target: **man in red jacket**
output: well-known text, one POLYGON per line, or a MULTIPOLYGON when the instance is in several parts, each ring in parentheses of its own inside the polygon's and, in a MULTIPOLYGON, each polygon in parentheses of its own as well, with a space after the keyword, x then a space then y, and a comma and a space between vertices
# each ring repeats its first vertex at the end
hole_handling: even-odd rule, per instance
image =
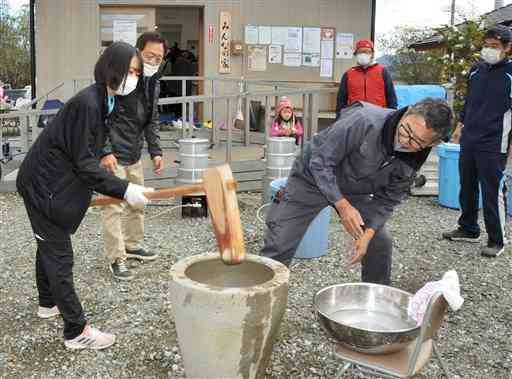
POLYGON ((361 40, 356 43, 355 57, 358 65, 351 68, 345 72, 341 80, 339 91, 337 96, 336 119, 338 119, 341 109, 349 106, 355 102, 360 101, 368 102, 386 108, 397 109, 397 101, 395 92, 391 77, 384 66, 373 61, 374 57, 374 46, 371 40, 361 40))

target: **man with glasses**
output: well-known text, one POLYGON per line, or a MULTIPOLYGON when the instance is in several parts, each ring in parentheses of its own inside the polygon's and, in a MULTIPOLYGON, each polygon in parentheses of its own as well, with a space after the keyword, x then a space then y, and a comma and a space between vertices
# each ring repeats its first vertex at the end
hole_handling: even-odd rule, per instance
MULTIPOLYGON (((483 213, 485 225, 488 236, 487 245, 482 248, 481 255, 491 257, 497 257, 504 251, 505 241, 505 206, 503 193, 500 189, 506 162, 506 155, 509 150, 509 139, 512 122, 512 62, 508 57, 511 51, 512 33, 508 27, 499 25, 489 29, 484 36, 484 46, 481 52, 481 61, 470 70, 468 77, 468 89, 458 128, 454 134, 454 143, 460 138, 460 150, 459 167, 461 188, 459 196, 462 213, 458 221, 458 227, 454 230, 443 234, 443 238, 455 241, 479 242, 480 228, 478 222, 479 184, 483 198, 483 213)), ((506 170, 511 174, 511 170, 506 170)))
MULTIPOLYGON (((114 174, 135 184, 143 185, 143 168, 141 157, 144 139, 146 140, 153 165, 154 172, 159 175, 163 169, 162 151, 160 146, 159 127, 159 115, 157 105, 160 93, 159 74, 159 69, 163 62, 164 56, 167 49, 166 42, 158 33, 150 32, 141 35, 137 40, 136 47, 140 52, 144 62, 144 77, 138 83, 137 89, 127 96, 116 97, 115 107, 110 120, 110 132, 108 140, 103 149, 103 156, 101 160, 101 165, 114 174)), ((157 258, 157 254, 143 249, 142 244, 144 236, 144 210, 121 204, 104 207, 102 214, 104 249, 110 270, 115 278, 119 280, 131 280, 134 276, 126 265, 126 260, 130 258, 145 261, 150 261, 157 258), (124 229, 122 223, 122 217, 125 216, 124 229)))
POLYGON ((331 126, 317 134, 305 148, 303 156, 296 159, 282 195, 275 199, 269 211, 266 222, 268 227, 261 255, 275 259, 289 266, 296 250, 310 223, 324 207, 331 206, 336 209, 346 232, 353 238, 351 254, 349 260, 351 264, 362 262, 362 281, 389 285, 391 274, 392 240, 385 226, 395 207, 406 197, 415 174, 426 160, 431 148, 450 133, 453 121, 452 111, 444 100, 428 98, 414 105, 398 110, 386 109, 367 103, 357 102, 341 111, 339 119, 331 126))

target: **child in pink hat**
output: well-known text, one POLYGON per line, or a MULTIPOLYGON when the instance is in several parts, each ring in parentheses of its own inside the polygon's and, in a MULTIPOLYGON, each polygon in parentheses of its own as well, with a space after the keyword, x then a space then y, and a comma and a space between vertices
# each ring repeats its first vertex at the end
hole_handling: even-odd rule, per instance
POLYGON ((270 134, 276 137, 294 137, 296 140, 296 145, 300 145, 302 140, 303 132, 303 128, 300 122, 295 115, 293 106, 288 97, 284 96, 279 101, 276 114, 277 115, 272 124, 270 134))

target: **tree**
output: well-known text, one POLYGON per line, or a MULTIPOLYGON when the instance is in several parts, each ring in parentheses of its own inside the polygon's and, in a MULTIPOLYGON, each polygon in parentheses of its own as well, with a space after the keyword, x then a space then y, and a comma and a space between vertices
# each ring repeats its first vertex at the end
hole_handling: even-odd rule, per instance
POLYGON ((431 64, 432 56, 440 55, 442 53, 430 52, 419 52, 409 48, 412 43, 425 39, 433 35, 433 30, 428 28, 420 29, 407 26, 399 26, 378 41, 383 51, 389 55, 389 69, 393 75, 394 80, 410 84, 425 84, 440 83, 441 79, 441 68, 431 64))
POLYGON ((467 76, 471 67, 479 60, 485 31, 484 18, 472 19, 467 19, 459 25, 453 26, 444 25, 438 28, 430 29, 431 28, 419 29, 408 27, 397 27, 394 33, 383 38, 380 42, 387 51, 394 54, 390 59, 390 71, 394 73, 394 79, 410 84, 437 83, 451 84, 454 95, 453 108, 458 113, 462 108, 467 90, 467 76), (422 41, 434 36, 440 36, 443 42, 441 46, 433 50, 423 51, 417 51, 407 48, 414 42, 422 41))
POLYGON ((436 30, 437 34, 443 37, 446 46, 442 55, 432 56, 430 61, 434 65, 442 67, 442 73, 441 77, 444 82, 453 84, 454 99, 453 108, 457 113, 462 109, 467 90, 467 76, 472 66, 479 60, 485 32, 484 19, 481 18, 476 20, 467 20, 461 24, 455 27, 445 26, 436 30))
POLYGON ((28 6, 24 6, 16 15, 5 13, 0 20, 0 80, 6 83, 10 83, 13 88, 21 88, 31 83, 30 66, 30 47, 29 24, 29 10, 28 6))

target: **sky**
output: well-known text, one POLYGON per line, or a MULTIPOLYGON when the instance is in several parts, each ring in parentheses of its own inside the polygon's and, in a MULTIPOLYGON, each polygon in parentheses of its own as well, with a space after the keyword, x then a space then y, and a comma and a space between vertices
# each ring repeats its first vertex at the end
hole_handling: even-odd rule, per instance
POLYGON ((7 0, 7 3, 13 12, 14 10, 15 12, 21 8, 21 6, 27 4, 28 6, 29 1, 27 0, 7 0))
POLYGON ((29 1, 27 0, 7 0, 7 2, 12 10, 15 11, 19 9, 22 5, 29 4, 29 1))
MULTIPOLYGON (((377 0, 376 30, 377 38, 381 35, 391 32, 395 26, 402 25, 421 27, 419 28, 428 26, 433 27, 450 23, 450 12, 451 0, 377 0)), ((456 7, 464 10, 467 15, 480 15, 494 9, 494 0, 456 0, 456 7)), ((505 6, 512 3, 512 1, 504 1, 505 6)))
MULTIPOLYGON (((395 25, 428 26, 437 26, 450 23, 450 12, 451 0, 431 0, 427 1, 421 0, 377 0, 377 8, 376 27, 377 33, 383 33, 391 31, 395 25)), ((475 13, 478 15, 491 11, 494 7, 494 0, 456 0, 456 7, 465 10, 468 14, 475 13)), ((512 1, 504 1, 505 5, 512 3, 512 1)))

